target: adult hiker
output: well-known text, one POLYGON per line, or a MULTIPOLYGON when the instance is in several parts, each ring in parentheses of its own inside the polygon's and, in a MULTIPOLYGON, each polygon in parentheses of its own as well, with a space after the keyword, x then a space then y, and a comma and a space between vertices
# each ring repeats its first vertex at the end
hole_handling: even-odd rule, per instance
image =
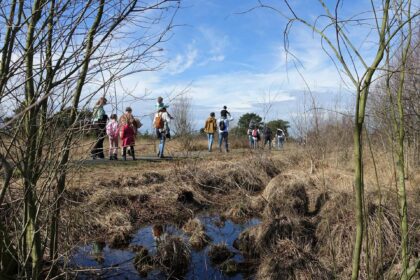
POLYGON ((267 143, 269 146, 269 150, 271 150, 272 144, 272 132, 270 128, 271 127, 265 126, 263 131, 264 139, 264 149, 267 143))
POLYGON ((285 136, 284 131, 280 128, 278 128, 276 132, 277 144, 277 148, 279 149, 283 148, 283 145, 285 140, 285 136))
POLYGON ((211 152, 212 152, 212 147, 214 139, 214 133, 216 132, 217 128, 217 121, 215 117, 215 113, 213 112, 211 112, 205 123, 204 131, 207 133, 208 141, 208 151, 211 152))
POLYGON ((103 107, 106 105, 107 101, 106 97, 100 97, 93 109, 93 116, 92 120, 96 138, 96 142, 93 147, 91 151, 91 155, 92 159, 101 158, 99 159, 104 159, 103 144, 104 140, 106 136, 106 125, 108 118, 103 107))
POLYGON ((157 107, 157 111, 155 114, 153 124, 156 131, 157 138, 160 140, 158 147, 158 157, 160 158, 164 158, 164 150, 165 146, 166 138, 170 138, 170 129, 169 124, 171 119, 168 114, 166 110, 168 106, 162 103, 157 107))
POLYGON ((233 119, 227 111, 222 110, 220 119, 218 119, 219 136, 218 143, 219 151, 222 152, 222 142, 226 143, 225 144, 225 148, 226 152, 229 152, 228 138, 229 124, 230 121, 233 121, 233 119), (229 114, 229 118, 227 117, 229 114))

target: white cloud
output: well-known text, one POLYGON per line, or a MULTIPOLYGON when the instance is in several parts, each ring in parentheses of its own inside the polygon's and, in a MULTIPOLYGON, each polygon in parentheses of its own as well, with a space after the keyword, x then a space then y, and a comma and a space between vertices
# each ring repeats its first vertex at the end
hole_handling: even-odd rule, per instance
POLYGON ((206 50, 204 54, 207 58, 200 62, 198 66, 205 66, 211 62, 221 62, 225 60, 225 50, 229 44, 229 37, 221 32, 209 27, 205 27, 201 26, 198 29, 203 38, 202 44, 206 47, 202 50, 206 50))
POLYGON ((182 73, 192 67, 197 58, 198 52, 198 50, 192 45, 194 44, 189 44, 186 51, 184 54, 177 54, 176 57, 169 62, 165 70, 170 74, 173 75, 182 73))

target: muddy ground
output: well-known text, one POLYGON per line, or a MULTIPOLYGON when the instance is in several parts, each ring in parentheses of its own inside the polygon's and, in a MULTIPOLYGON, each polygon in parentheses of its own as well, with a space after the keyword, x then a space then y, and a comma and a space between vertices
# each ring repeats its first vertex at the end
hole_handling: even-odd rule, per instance
MULTIPOLYGON (((228 154, 212 153, 201 153, 197 156, 164 161, 106 162, 84 165, 73 174, 70 186, 65 194, 66 202, 63 221, 68 231, 66 240, 69 251, 77 244, 86 244, 93 241, 105 242, 115 247, 126 247, 134 231, 144 225, 172 223, 190 234, 193 246, 206 241, 205 236, 200 236, 201 225, 194 223, 194 218, 202 212, 216 213, 222 217, 238 222, 257 217, 262 223, 241 233, 234 245, 247 259, 247 268, 256 279, 348 279, 351 273, 351 257, 353 244, 354 224, 352 185, 353 175, 350 161, 325 161, 314 169, 302 148, 291 147, 281 151, 263 151, 235 150, 228 154)), ((385 175, 381 177, 381 196, 379 196, 373 174, 367 174, 366 187, 369 255, 362 255, 363 260, 369 259, 369 267, 362 265, 362 277, 384 275, 391 279, 398 274, 399 262, 399 220, 396 208, 396 192, 389 174, 384 170, 379 170, 385 175)), ((420 202, 419 177, 415 173, 407 180, 411 221, 410 236, 412 255, 418 257, 420 250, 420 202)), ((225 267, 240 266, 226 259, 221 262, 225 267)), ((221 249, 216 254, 230 254, 221 249)))

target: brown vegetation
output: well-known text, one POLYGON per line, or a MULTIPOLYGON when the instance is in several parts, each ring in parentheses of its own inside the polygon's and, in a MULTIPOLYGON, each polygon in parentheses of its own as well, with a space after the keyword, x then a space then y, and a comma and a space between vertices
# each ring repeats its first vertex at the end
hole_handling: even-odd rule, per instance
MULTIPOLYGON (((152 163, 139 161, 135 164, 115 165, 112 170, 101 165, 86 168, 73 178, 73 185, 66 191, 63 218, 67 224, 69 235, 68 244, 69 248, 82 241, 86 242, 99 235, 113 246, 124 246, 129 242, 131 233, 139 226, 154 223, 179 225, 189 237, 188 244, 179 238, 167 236, 162 239, 156 256, 150 256, 146 250, 140 249, 134 262, 139 272, 144 275, 153 268, 159 267, 169 274, 183 274, 188 266, 191 247, 199 251, 211 242, 202 223, 195 216, 202 211, 216 211, 235 221, 242 221, 252 217, 261 217, 261 223, 242 232, 233 245, 242 253, 247 261, 246 265, 229 260, 232 253, 223 245, 213 245, 210 250, 211 258, 225 274, 246 270, 256 274, 258 279, 314 279, 347 278, 351 272, 350 268, 354 223, 351 171, 347 161, 341 162, 339 167, 320 164, 315 172, 309 173, 309 163, 300 147, 292 147, 281 152, 243 155, 242 150, 205 159, 152 163)), ((383 189, 382 200, 379 204, 374 174, 367 173, 367 193, 369 256, 363 254, 362 258, 369 258, 370 267, 361 266, 362 273, 366 275, 368 270, 377 274, 394 275, 399 262, 398 251, 400 241, 398 219, 393 201, 395 190, 391 187, 383 189)), ((419 176, 408 178, 410 198, 412 225, 410 234, 413 253, 420 252, 420 226, 415 218, 420 216, 414 205, 420 205, 418 197, 419 176)), ((386 170, 379 170, 384 174, 381 181, 388 182, 393 178, 385 175, 386 170)), ((372 167, 367 160, 367 170, 372 167)), ((385 169, 388 165, 383 161, 385 169)))

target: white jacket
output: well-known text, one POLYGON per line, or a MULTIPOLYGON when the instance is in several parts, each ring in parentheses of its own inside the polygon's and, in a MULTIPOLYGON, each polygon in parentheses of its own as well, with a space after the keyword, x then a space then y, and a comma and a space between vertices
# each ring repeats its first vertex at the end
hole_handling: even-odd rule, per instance
POLYGON ((154 117, 153 123, 155 123, 156 118, 161 114, 161 116, 163 120, 164 124, 164 128, 163 129, 159 129, 161 133, 162 132, 170 129, 169 124, 171 119, 169 117, 167 112, 157 112, 154 117))

